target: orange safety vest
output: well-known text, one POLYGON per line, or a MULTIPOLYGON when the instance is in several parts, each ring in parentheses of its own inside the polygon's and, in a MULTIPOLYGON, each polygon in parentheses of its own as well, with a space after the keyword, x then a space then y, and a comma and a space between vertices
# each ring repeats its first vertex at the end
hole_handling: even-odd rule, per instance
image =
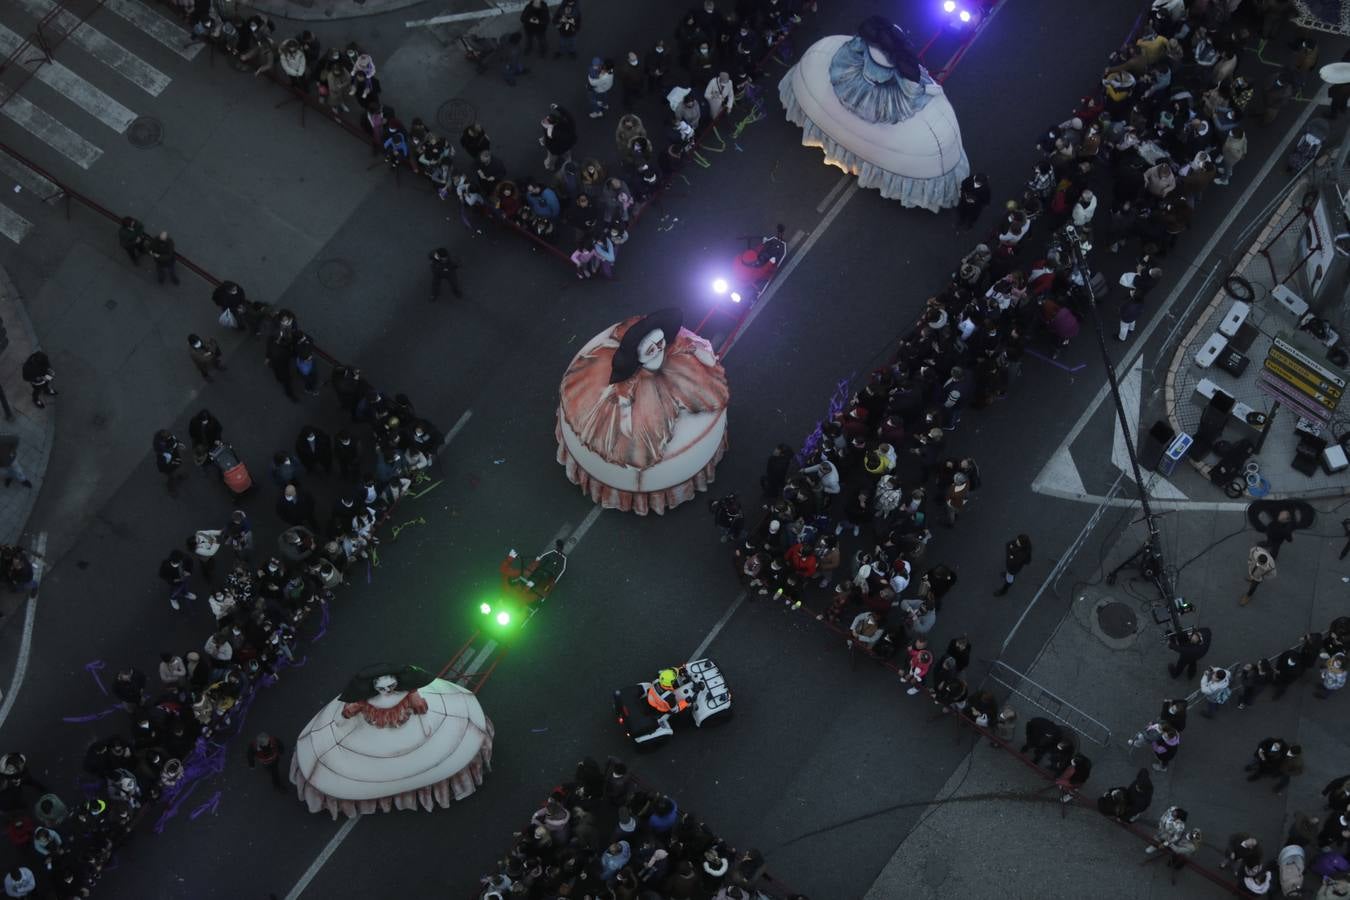
MULTIPOLYGON (((672 711, 670 703, 663 697, 656 684, 652 684, 649 688, 647 694, 647 701, 652 708, 661 713, 668 713, 672 711)), ((676 706, 675 711, 682 711, 688 706, 688 702, 677 693, 672 692, 676 699, 676 706)))

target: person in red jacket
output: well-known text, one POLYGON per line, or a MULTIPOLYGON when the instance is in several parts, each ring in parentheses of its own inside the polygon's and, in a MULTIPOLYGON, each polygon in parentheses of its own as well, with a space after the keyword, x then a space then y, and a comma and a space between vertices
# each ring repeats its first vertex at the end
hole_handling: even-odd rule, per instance
POLYGON ((250 768, 255 768, 260 763, 269 772, 274 788, 280 792, 286 792, 279 773, 279 765, 285 749, 281 741, 277 738, 264 732, 259 734, 255 740, 249 744, 247 752, 247 760, 250 768))
POLYGON ((818 561, 813 548, 799 542, 789 548, 786 555, 787 561, 797 575, 804 581, 815 579, 818 568, 818 561))

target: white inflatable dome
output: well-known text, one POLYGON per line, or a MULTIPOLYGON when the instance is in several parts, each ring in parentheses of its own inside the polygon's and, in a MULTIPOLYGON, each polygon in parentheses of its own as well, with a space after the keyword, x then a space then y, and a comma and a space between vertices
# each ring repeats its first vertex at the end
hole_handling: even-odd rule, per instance
POLYGON ((909 100, 893 116, 906 116, 898 121, 885 121, 881 115, 865 118, 854 110, 868 102, 855 90, 890 69, 885 54, 848 35, 832 35, 813 44, 780 82, 779 92, 788 120, 803 128, 802 144, 823 149, 826 162, 858 177, 861 186, 880 190, 881 196, 935 212, 957 204, 960 183, 970 172, 955 112, 940 87, 924 71, 920 82, 904 81, 909 100), (837 89, 841 64, 835 58, 860 49, 869 55, 853 76, 855 109, 845 105, 837 89))

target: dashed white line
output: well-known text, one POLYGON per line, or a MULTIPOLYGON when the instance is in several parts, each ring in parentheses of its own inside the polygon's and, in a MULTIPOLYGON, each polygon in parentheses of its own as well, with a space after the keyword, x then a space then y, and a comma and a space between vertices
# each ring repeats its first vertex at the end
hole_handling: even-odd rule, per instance
POLYGON ((472 416, 472 410, 468 409, 462 414, 446 435, 442 443, 442 447, 449 445, 465 426, 472 416))
POLYGON ((851 183, 830 208, 814 231, 807 237, 798 251, 790 257, 787 263, 747 314, 737 332, 725 346, 721 354, 724 359, 735 344, 748 330, 749 326, 754 320, 770 303, 780 288, 853 197, 861 190, 856 179, 849 179, 851 183))
POLYGON ((824 213, 827 208, 833 203, 839 193, 847 187, 855 176, 845 173, 839 179, 816 208, 816 213, 824 213))
POLYGON ((735 599, 715 625, 689 657, 690 661, 701 658, 703 654, 747 598, 746 592, 741 592, 735 599))
POLYGON ((286 896, 285 900, 296 900, 308 886, 333 854, 361 820, 364 816, 357 816, 346 821, 315 859, 296 884, 286 896))

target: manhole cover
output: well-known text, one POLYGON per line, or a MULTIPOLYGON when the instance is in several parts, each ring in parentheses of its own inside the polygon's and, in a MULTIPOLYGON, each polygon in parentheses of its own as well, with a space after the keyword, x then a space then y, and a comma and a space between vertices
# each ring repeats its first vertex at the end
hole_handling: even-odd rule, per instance
POLYGON ((1128 638, 1137 632, 1137 620, 1133 608, 1126 604, 1116 601, 1110 601, 1100 604, 1096 609, 1098 624, 1104 634, 1111 638, 1118 639, 1128 638))
POLYGON ((127 138, 132 145, 140 149, 147 149, 157 146, 162 142, 163 132, 163 125, 161 121, 151 116, 142 116, 133 120, 127 130, 127 138))
POLYGON ((349 263, 341 259, 332 259, 321 262, 317 273, 318 279, 323 286, 330 289, 338 289, 350 285, 354 280, 354 271, 349 263))
POLYGON ((437 112, 436 119, 438 124, 444 132, 444 136, 452 140, 457 140, 459 136, 466 127, 477 119, 476 109, 469 101, 461 99, 452 99, 442 104, 437 112))

